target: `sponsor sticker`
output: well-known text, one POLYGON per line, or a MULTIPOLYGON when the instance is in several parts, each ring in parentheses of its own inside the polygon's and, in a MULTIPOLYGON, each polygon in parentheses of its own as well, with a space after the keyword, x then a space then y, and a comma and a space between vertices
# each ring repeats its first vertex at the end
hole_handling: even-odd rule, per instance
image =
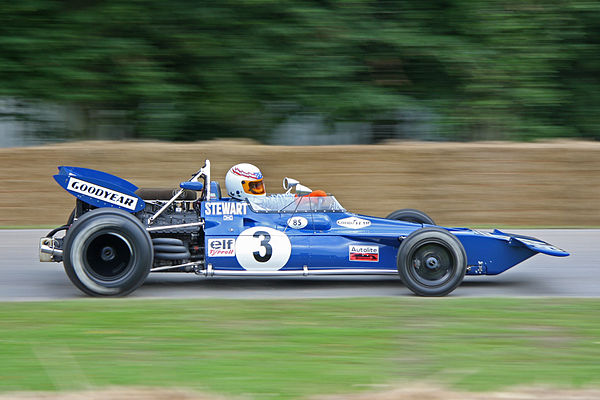
POLYGON ((216 239, 208 239, 208 248, 207 252, 209 257, 231 257, 236 255, 235 249, 236 239, 234 238, 220 238, 216 239))
POLYGON ((308 223, 308 220, 304 217, 292 217, 288 219, 287 224, 290 228, 297 229, 301 229, 306 227, 308 223))
POLYGON ((343 227, 355 229, 359 229, 370 226, 372 222, 368 220, 355 217, 349 217, 347 218, 341 219, 336 222, 338 225, 343 227))
POLYGON ((233 215, 223 215, 223 221, 233 221, 234 218, 233 215))
POLYGON ((379 261, 379 246, 349 245, 349 260, 352 261, 375 262, 379 261))
POLYGON ((246 215, 247 211, 248 203, 231 201, 232 202, 205 202, 205 216, 216 215, 246 215))
POLYGON ((100 200, 126 208, 131 210, 135 210, 137 204, 138 198, 98 185, 72 177, 69 177, 68 190, 78 193, 100 200))

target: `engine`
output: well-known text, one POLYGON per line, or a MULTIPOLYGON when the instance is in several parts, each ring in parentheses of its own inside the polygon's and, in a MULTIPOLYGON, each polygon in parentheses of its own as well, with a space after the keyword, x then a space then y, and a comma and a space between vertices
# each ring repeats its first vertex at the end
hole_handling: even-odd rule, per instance
POLYGON ((154 254, 153 269, 163 267, 163 271, 174 272, 192 272, 204 268, 204 233, 195 201, 176 201, 167 208, 149 225, 149 220, 162 206, 160 202, 147 201, 145 209, 135 214, 147 228, 152 239, 154 254), (191 264, 177 268, 167 268, 168 266, 191 264))

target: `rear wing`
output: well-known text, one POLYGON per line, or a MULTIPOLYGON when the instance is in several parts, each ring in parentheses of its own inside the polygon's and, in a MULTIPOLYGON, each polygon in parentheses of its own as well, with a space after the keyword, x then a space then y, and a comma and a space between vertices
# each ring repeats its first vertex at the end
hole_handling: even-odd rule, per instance
POLYGON ((139 196, 135 194, 137 187, 129 182, 116 176, 104 172, 86 168, 66 166, 60 166, 58 174, 53 176, 56 182, 68 192, 77 198, 95 207, 110 207, 122 209, 131 213, 140 211, 145 207, 145 203, 139 196))
POLYGON ((497 229, 492 232, 495 235, 500 235, 509 237, 509 243, 513 244, 521 245, 526 247, 533 251, 553 256, 563 257, 565 256, 569 256, 569 253, 555 246, 536 238, 517 234, 503 232, 497 229))

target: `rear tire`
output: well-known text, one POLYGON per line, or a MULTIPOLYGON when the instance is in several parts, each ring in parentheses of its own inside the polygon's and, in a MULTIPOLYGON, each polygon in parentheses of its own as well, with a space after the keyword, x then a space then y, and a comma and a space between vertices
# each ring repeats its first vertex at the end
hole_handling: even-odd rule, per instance
POLYGON ((132 292, 142 285, 150 271, 153 263, 153 251, 151 239, 141 222, 129 213, 122 210, 110 208, 100 208, 88 212, 76 220, 68 231, 65 237, 63 257, 64 268, 69 278, 75 286, 88 295, 97 296, 123 296, 132 292))
POLYGON ((415 209, 401 209, 393 212, 388 215, 385 219, 398 220, 414 223, 435 225, 433 219, 423 212, 415 209))
POLYGON ((402 242, 398 250, 397 263, 399 275, 404 284, 414 293, 421 296, 443 296, 448 294, 458 287, 465 277, 467 258, 464 248, 458 238, 442 228, 428 227, 413 232, 402 242))

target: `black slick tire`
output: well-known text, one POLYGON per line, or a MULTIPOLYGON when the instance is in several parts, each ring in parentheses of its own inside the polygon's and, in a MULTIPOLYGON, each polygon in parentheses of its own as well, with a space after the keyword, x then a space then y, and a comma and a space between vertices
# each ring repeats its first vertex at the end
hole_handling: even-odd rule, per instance
POLYGON ((458 238, 444 229, 436 227, 427 227, 412 232, 401 244, 398 251, 397 261, 398 271, 402 282, 414 293, 421 296, 444 296, 452 292, 463 280, 466 270, 467 258, 465 250, 458 238))
POLYGON ((423 212, 415 209, 401 209, 393 212, 388 215, 386 219, 406 221, 407 222, 423 224, 435 225, 433 219, 423 212))
POLYGON ((77 288, 89 295, 96 296, 123 296, 132 292, 142 285, 150 271, 153 263, 153 251, 151 239, 145 228, 140 221, 126 211, 114 208, 99 208, 86 213, 75 221, 65 236, 63 259, 64 268, 69 278, 77 288))

